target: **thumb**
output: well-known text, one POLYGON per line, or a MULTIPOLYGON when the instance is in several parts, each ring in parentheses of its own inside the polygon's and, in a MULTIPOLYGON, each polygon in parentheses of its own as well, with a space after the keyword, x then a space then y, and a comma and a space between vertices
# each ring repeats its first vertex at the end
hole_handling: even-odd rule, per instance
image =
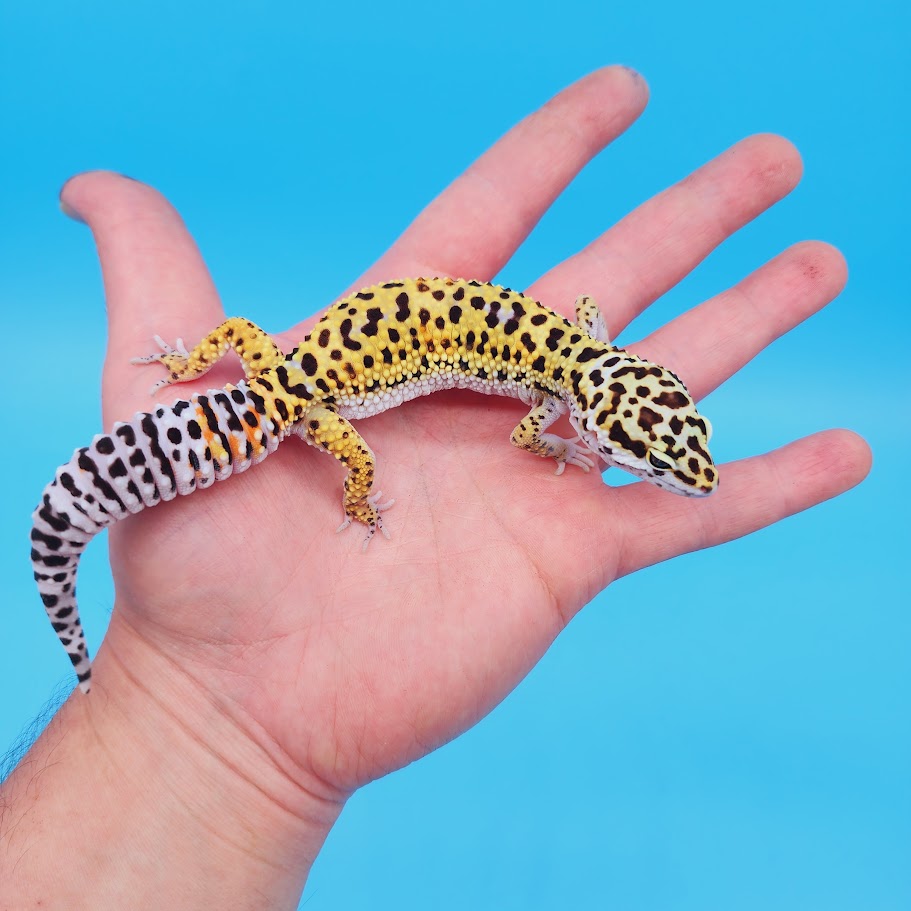
POLYGON ((152 337, 157 334, 172 341, 179 335, 195 341, 224 319, 220 301, 202 257, 178 213, 160 193, 145 184, 111 172, 98 171, 80 174, 68 180, 60 192, 61 209, 68 215, 88 225, 93 233, 101 266, 109 321, 108 347, 103 382, 105 424, 127 417, 137 410, 150 407, 148 373, 129 364, 131 357, 150 353, 154 347, 152 337))

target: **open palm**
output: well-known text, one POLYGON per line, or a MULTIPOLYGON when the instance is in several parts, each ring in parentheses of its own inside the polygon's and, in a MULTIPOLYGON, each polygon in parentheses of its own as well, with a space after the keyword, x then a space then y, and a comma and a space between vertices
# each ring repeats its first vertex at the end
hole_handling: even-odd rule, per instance
MULTIPOLYGON (((344 793, 431 750, 483 716, 526 674, 577 610, 615 578, 669 557, 743 535, 845 490, 865 476, 869 457, 865 444, 846 430, 817 435, 773 453, 720 468, 720 492, 704 501, 675 497, 642 483, 615 489, 572 467, 557 478, 552 464, 510 447, 509 434, 524 412, 514 400, 443 392, 358 424, 378 458, 377 486, 398 502, 385 518, 392 540, 376 539, 364 555, 359 527, 333 535, 341 517, 341 471, 334 460, 291 439, 260 468, 118 524, 109 536, 118 602, 96 666, 95 689, 104 692, 106 666, 142 667, 150 687, 180 684, 203 691, 263 753, 303 781, 312 776, 344 793)), ((393 247, 357 284, 423 274, 491 280, 577 170, 636 118, 647 100, 643 81, 623 68, 608 68, 578 82, 515 128, 426 209, 393 247)), ((747 139, 637 210, 526 291, 567 316, 578 293, 591 294, 602 304, 612 336, 695 266, 724 238, 786 194, 799 180, 800 161, 790 144, 772 135, 747 139)), ((173 209, 153 189, 115 175, 95 172, 71 180, 63 191, 63 204, 93 228, 103 267, 112 330, 104 380, 105 424, 151 407, 147 389, 161 373, 128 365, 130 357, 150 353, 152 334, 193 343, 222 320, 223 310, 196 248, 173 209)), ((822 243, 803 243, 786 251, 735 287, 691 310, 629 349, 678 372, 696 398, 706 395, 774 339, 835 297, 846 277, 840 254, 822 243)), ((156 399, 167 402, 240 376, 234 363, 218 367, 201 382, 162 390, 156 399)), ((287 351, 309 329, 307 321, 276 337, 287 351)))

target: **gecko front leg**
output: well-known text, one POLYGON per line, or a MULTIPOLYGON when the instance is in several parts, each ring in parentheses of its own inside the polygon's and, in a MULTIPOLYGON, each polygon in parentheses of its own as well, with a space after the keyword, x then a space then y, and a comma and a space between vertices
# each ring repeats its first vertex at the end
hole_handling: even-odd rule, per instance
POLYGON ((556 475, 562 474, 567 463, 578 466, 587 472, 596 464, 586 453, 584 445, 577 439, 567 439, 545 432, 567 408, 557 398, 545 397, 541 403, 533 406, 531 410, 515 429, 511 436, 511 442, 515 446, 546 458, 554 458, 557 463, 556 475))

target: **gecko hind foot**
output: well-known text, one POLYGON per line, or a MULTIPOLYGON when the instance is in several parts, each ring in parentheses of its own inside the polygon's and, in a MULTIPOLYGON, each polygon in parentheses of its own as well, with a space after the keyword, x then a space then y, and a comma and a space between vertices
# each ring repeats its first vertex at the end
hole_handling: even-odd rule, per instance
MULTIPOLYGON (((388 541, 391 537, 389 532, 384 526, 380 513, 394 505, 396 499, 391 499, 383 503, 378 502, 382 496, 382 492, 378 491, 368 497, 366 502, 375 512, 375 520, 372 524, 368 524, 367 533, 362 545, 362 550, 366 551, 369 544, 378 529, 388 541)), ((345 521, 335 530, 337 534, 349 527, 354 519, 351 515, 346 515, 345 521)))

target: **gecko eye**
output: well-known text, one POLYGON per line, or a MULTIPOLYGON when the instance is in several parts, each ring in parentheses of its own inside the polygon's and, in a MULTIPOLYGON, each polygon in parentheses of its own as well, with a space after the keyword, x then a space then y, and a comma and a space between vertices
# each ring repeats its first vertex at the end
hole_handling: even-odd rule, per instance
POLYGON ((664 453, 660 454, 655 450, 649 450, 647 457, 648 462, 655 468, 661 470, 671 470, 675 467, 672 461, 664 456, 664 453))

